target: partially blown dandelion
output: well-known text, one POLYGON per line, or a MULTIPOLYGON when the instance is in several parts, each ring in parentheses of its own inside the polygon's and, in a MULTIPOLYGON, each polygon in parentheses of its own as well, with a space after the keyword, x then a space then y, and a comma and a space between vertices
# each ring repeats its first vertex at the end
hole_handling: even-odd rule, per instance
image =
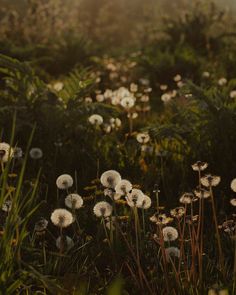
POLYGON ((54 225, 59 227, 62 228, 68 227, 68 226, 72 224, 73 220, 73 218, 72 213, 65 209, 56 209, 52 212, 51 216, 51 220, 54 225))

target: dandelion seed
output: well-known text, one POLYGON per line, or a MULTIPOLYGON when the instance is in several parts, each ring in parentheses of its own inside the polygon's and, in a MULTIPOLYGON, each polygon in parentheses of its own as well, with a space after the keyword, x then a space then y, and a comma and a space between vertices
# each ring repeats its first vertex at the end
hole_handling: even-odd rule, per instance
POLYGON ((121 176, 117 171, 113 170, 109 170, 105 172, 101 175, 101 176, 100 180, 103 186, 109 188, 113 188, 113 190, 116 186, 121 180, 121 176))
POLYGON ((65 199, 65 205, 69 208, 78 209, 82 207, 83 205, 83 200, 81 196, 77 194, 69 194, 65 199))
POLYGON ((206 187, 215 186, 216 186, 220 183, 221 179, 220 176, 216 176, 209 174, 206 175, 202 177, 201 178, 200 180, 202 185, 206 187))
POLYGON ((0 162, 2 161, 4 163, 8 161, 9 158, 10 160, 13 156, 14 151, 13 150, 10 146, 10 145, 4 142, 0 143, 0 162))
POLYGON ((141 206, 136 206, 139 208, 145 209, 145 210, 150 208, 152 203, 152 201, 150 197, 146 195, 144 195, 144 198, 142 203, 141 206))
POLYGON ((165 253, 167 262, 171 262, 169 261, 173 258, 179 258, 180 256, 180 250, 176 247, 169 247, 165 249, 165 253))
POLYGON ((175 228, 170 226, 167 226, 163 228, 162 231, 163 237, 165 242, 166 240, 167 242, 176 240, 178 237, 178 232, 175 228))
POLYGON ((150 141, 150 137, 148 133, 138 133, 136 137, 137 141, 142 144, 145 144, 150 141))
POLYGON ((175 208, 170 210, 171 217, 172 216, 178 218, 180 218, 184 215, 186 211, 184 207, 177 207, 175 208))
POLYGON ((33 159, 37 160, 43 157, 43 153, 41 149, 36 147, 33 148, 32 147, 29 153, 30 157, 33 159))
POLYGON ((201 171, 205 170, 208 166, 208 163, 200 161, 198 161, 192 165, 192 169, 195 171, 201 171))
POLYGON ((126 198, 127 204, 131 207, 139 207, 139 209, 142 205, 144 200, 144 195, 142 191, 138 189, 132 189, 132 191, 131 192, 127 194, 126 198))
POLYGON ((73 183, 73 178, 68 174, 63 174, 59 176, 56 181, 56 184, 59 190, 60 189, 65 190, 71 187, 72 187, 73 183))
POLYGON ((103 124, 103 117, 97 114, 95 114, 91 115, 88 119, 88 120, 92 125, 99 126, 103 124))
POLYGON ((112 213, 113 209, 111 205, 108 202, 102 201, 100 202, 99 202, 94 206, 93 210, 94 214, 98 217, 109 217, 112 213))
POLYGON ((120 195, 124 196, 128 194, 132 189, 132 185, 131 182, 130 182, 127 180, 123 179, 116 185, 115 189, 116 193, 118 193, 120 195))
POLYGON ((63 253, 65 250, 68 251, 72 248, 74 247, 74 243, 72 239, 68 236, 59 236, 56 240, 56 246, 59 250, 63 249, 63 253))
POLYGON ((236 192, 236 178, 232 180, 230 186, 232 190, 232 191, 236 192))
POLYGON ((73 218, 72 213, 65 209, 56 209, 52 212, 51 216, 51 220, 54 225, 63 228, 68 227, 74 221, 73 218))

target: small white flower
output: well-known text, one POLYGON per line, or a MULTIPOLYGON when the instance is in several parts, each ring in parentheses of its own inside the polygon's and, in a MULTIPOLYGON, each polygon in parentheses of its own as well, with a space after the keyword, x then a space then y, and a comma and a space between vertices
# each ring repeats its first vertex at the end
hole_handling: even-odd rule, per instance
POLYGON ((128 113, 127 116, 129 118, 136 119, 138 117, 138 113, 136 112, 132 113, 128 113))
POLYGON ((36 160, 42 158, 43 154, 42 150, 40 148, 34 147, 33 149, 32 147, 29 153, 29 154, 31 158, 36 160))
POLYGON ((113 208, 112 207, 108 202, 102 201, 100 202, 99 202, 94 206, 93 210, 94 214, 98 217, 109 217, 112 213, 113 208))
POLYGON ((232 191, 236 192, 236 178, 232 180, 230 186, 232 190, 232 191))
POLYGON ((210 73, 206 71, 205 70, 202 74, 202 77, 205 78, 209 78, 210 77, 210 73))
POLYGON ((180 256, 180 250, 176 247, 169 247, 165 249, 165 253, 167 262, 168 262, 173 258, 177 257, 178 259, 180 256))
POLYGON ((150 197, 146 195, 144 195, 144 200, 143 198, 142 205, 140 206, 136 206, 143 209, 149 209, 151 206, 152 202, 150 197))
POLYGON ((178 74, 172 79, 176 82, 178 82, 182 80, 182 78, 180 74, 178 74))
POLYGON ((210 192, 208 190, 202 189, 196 189, 195 191, 194 189, 194 194, 199 198, 209 198, 210 196, 210 192))
POLYGON ((81 196, 77 194, 69 194, 65 199, 65 205, 69 208, 77 209, 81 208, 83 204, 83 200, 81 196))
POLYGON ((187 193, 189 192, 185 193, 181 196, 179 200, 181 204, 182 203, 185 204, 189 204, 194 201, 194 197, 193 193, 187 193))
POLYGON ((129 180, 122 179, 115 187, 115 189, 116 193, 117 193, 123 196, 127 195, 132 189, 132 185, 131 182, 127 181, 129 180))
POLYGON ((105 99, 103 94, 97 94, 96 96, 96 100, 99 102, 103 102, 104 100, 105 99))
POLYGON ((206 187, 215 186, 216 186, 220 183, 221 179, 220 176, 216 176, 208 174, 209 175, 206 175, 202 177, 201 178, 200 180, 202 185, 206 187))
POLYGON ((130 87, 130 91, 133 92, 137 92, 138 90, 138 85, 134 83, 131 83, 130 87))
POLYGON ((149 96, 147 95, 142 95, 142 97, 140 99, 141 102, 149 102, 149 96))
POLYGON ((160 90, 164 91, 167 90, 168 86, 168 85, 163 84, 161 85, 160 86, 160 90))
POLYGON ((84 100, 85 103, 92 103, 93 101, 91 97, 85 97, 84 100))
POLYGON ((165 103, 167 103, 171 101, 172 100, 172 96, 171 93, 164 93, 163 95, 162 93, 161 100, 165 103))
POLYGON ((72 213, 65 209, 56 209, 52 212, 51 216, 51 220, 53 224, 59 227, 60 227, 64 228, 69 226, 73 222, 73 218, 72 213))
POLYGON ((113 190, 116 186, 121 180, 121 176, 117 171, 113 170, 109 170, 105 172, 101 175, 101 176, 100 180, 103 186, 109 188, 113 188, 113 190))
POLYGON ((167 226, 163 228, 162 231, 163 237, 165 242, 166 241, 173 241, 177 239, 178 237, 178 232, 175 228, 170 226, 167 226))
POLYGON ((208 163, 199 161, 198 161, 192 165, 192 169, 195 171, 201 171, 205 170, 208 166, 208 163))
POLYGON ((138 189, 132 189, 132 191, 131 192, 127 194, 126 200, 128 205, 131 207, 141 207, 143 203, 144 199, 144 195, 142 191, 138 189))
POLYGON ((135 104, 135 102, 134 98, 130 97, 124 97, 121 101, 120 103, 122 107, 126 109, 127 110, 131 109, 135 104))
POLYGON ((94 115, 91 115, 88 119, 89 122, 93 125, 99 126, 103 124, 103 117, 97 114, 92 114, 94 115))
POLYGON ((236 206, 236 198, 234 198, 230 200, 230 202, 232 206, 236 206))
POLYGON ((65 85, 61 82, 59 81, 53 84, 53 89, 58 92, 62 90, 64 86, 65 85))
POLYGON ((70 188, 73 184, 73 178, 68 174, 63 174, 59 176, 56 181, 56 186, 57 184, 58 189, 66 189, 70 188))
POLYGON ((10 212, 10 211, 12 207, 12 201, 9 199, 5 201, 2 205, 2 210, 6 212, 10 212))
POLYGON ((219 86, 223 86, 227 84, 227 79, 223 77, 218 80, 218 84, 219 86))
POLYGON ((137 141, 142 144, 146 144, 148 141, 149 143, 150 137, 148 133, 138 133, 136 137, 137 141))
POLYGON ((4 163, 8 161, 9 158, 10 160, 13 156, 13 152, 14 152, 12 148, 11 149, 10 145, 4 142, 3 142, 1 143, 0 144, 0 162, 2 161, 4 163))
POLYGON ((56 247, 61 250, 62 249, 67 251, 71 249, 72 247, 73 249, 74 244, 73 240, 68 236, 62 236, 64 237, 59 236, 56 240, 56 247))

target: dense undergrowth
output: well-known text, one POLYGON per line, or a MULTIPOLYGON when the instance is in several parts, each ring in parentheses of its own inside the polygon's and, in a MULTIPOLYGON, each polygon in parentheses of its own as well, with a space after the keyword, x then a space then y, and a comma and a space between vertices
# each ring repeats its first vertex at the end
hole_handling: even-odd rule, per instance
POLYGON ((95 38, 89 39, 76 31, 71 21, 62 29, 59 19, 51 25, 50 20, 61 11, 48 6, 37 6, 33 1, 27 12, 27 17, 21 27, 22 19, 15 14, 6 13, 1 31, 0 76, 0 161, 1 165, 0 188, 1 225, 0 232, 0 287, 2 294, 216 294, 235 294, 236 255, 235 234, 236 121, 236 108, 235 33, 231 28, 234 21, 212 4, 207 9, 200 5, 183 16, 163 19, 161 30, 151 30, 156 34, 134 41, 132 50, 121 48, 109 50, 95 38), (40 26, 40 15, 47 30, 37 33, 40 26), (30 24, 37 17, 39 27, 31 28, 30 24))

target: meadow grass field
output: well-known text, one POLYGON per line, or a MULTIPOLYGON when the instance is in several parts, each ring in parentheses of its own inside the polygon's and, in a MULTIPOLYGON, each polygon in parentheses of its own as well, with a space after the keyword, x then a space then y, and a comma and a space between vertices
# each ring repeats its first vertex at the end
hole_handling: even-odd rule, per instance
POLYGON ((86 0, 64 2, 60 0, 32 0, 28 1, 1 1, 0 16, 0 294, 89 295, 205 295, 236 295, 236 40, 235 3, 216 1, 178 1, 174 3, 134 0, 130 1, 86 0))

